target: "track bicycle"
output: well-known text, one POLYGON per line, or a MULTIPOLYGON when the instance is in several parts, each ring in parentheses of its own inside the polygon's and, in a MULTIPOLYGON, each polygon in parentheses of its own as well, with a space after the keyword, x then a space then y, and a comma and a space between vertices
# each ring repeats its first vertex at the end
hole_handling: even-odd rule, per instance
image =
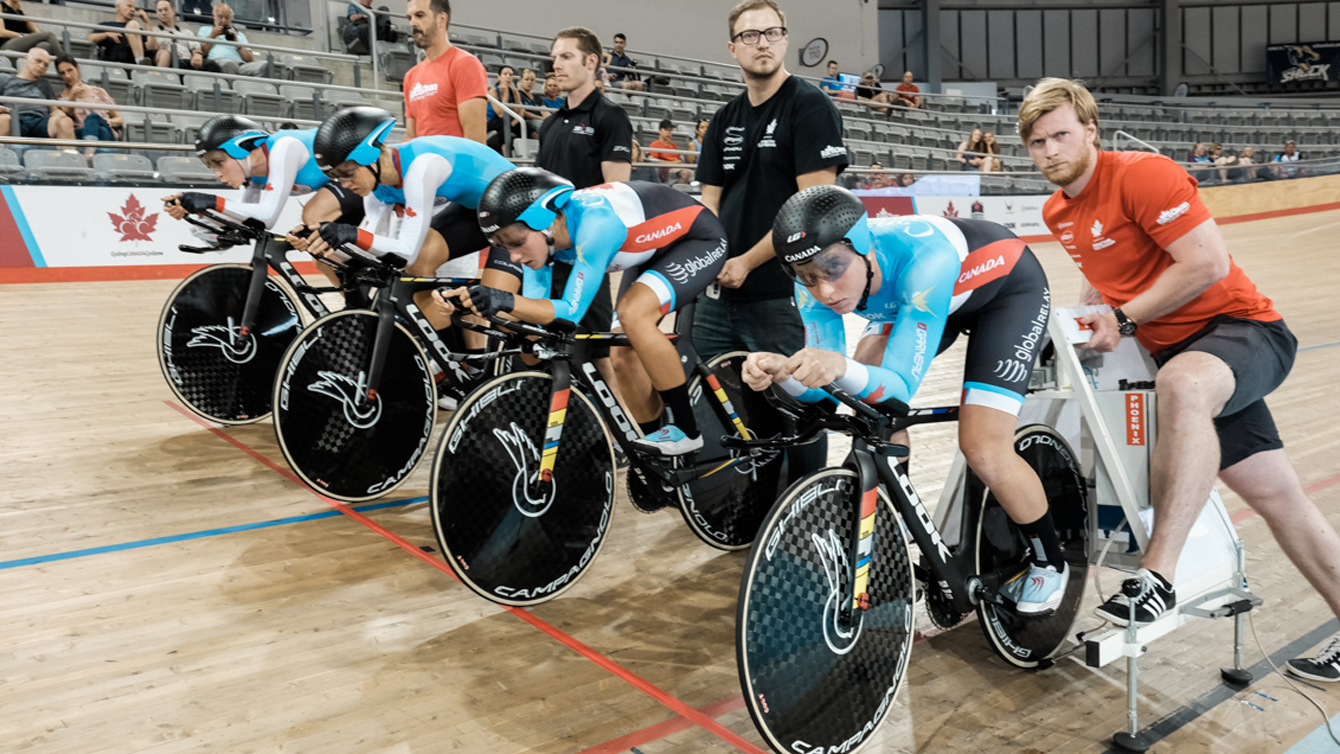
POLYGON ((295 338, 281 357, 272 387, 276 436, 284 456, 300 479, 319 493, 346 502, 360 502, 385 495, 403 484, 421 459, 427 447, 437 413, 438 384, 429 360, 458 385, 467 385, 472 380, 463 367, 467 361, 488 356, 464 353, 454 328, 439 335, 413 300, 414 292, 478 282, 468 278, 410 276, 386 257, 380 258, 348 245, 339 249, 362 266, 326 261, 358 283, 376 291, 371 309, 344 310, 319 318, 295 338))
POLYGON ((1077 458, 1056 430, 1040 424, 1018 428, 1014 447, 1041 479, 1070 570, 1064 598, 1054 614, 1023 620, 1012 610, 1029 563, 1029 546, 990 491, 968 471, 966 495, 957 523, 958 543, 952 546, 936 527, 899 460, 909 449, 888 441, 891 432, 913 425, 957 419, 957 408, 911 409, 895 400, 868 406, 832 385, 826 391, 853 414, 839 414, 817 406, 796 410, 802 430, 795 436, 756 440, 726 439, 728 447, 773 452, 828 429, 850 436, 854 446, 843 465, 814 472, 788 487, 768 513, 744 569, 737 615, 737 664, 748 709, 763 738, 776 752, 856 752, 866 743, 887 713, 903 681, 912 648, 914 596, 923 589, 928 613, 937 627, 950 628, 974 608, 992 649, 1009 663, 1020 668, 1044 668, 1069 635, 1082 600, 1088 561, 1088 505, 1077 458), (921 554, 921 565, 912 563, 904 533, 909 531, 921 554))
POLYGON ((280 236, 267 231, 259 222, 237 223, 211 211, 201 219, 188 215, 186 221, 216 235, 217 241, 208 247, 178 246, 184 252, 202 254, 223 251, 234 246, 253 245, 251 262, 216 264, 197 270, 181 282, 169 296, 157 323, 156 345, 159 363, 170 389, 187 408, 203 418, 226 426, 257 422, 270 415, 273 382, 281 356, 305 324, 330 313, 318 294, 348 289, 307 285, 286 257, 292 247, 280 236))
POLYGON ((743 388, 739 374, 746 353, 727 353, 704 363, 693 349, 688 331, 692 317, 692 303, 677 312, 677 333, 670 334, 685 366, 693 410, 705 443, 701 451, 674 459, 653 456, 634 445, 640 432, 619 404, 587 353, 595 346, 632 347, 623 333, 579 333, 564 319, 543 327, 490 317, 489 334, 505 342, 498 356, 523 351, 547 367, 505 374, 479 386, 453 414, 439 441, 431 482, 432 520, 445 560, 468 587, 490 601, 519 607, 553 599, 575 584, 594 560, 606 538, 615 500, 615 445, 625 453, 629 462, 628 491, 636 506, 645 510, 676 504, 691 530, 705 543, 722 550, 741 550, 752 543, 760 521, 774 499, 781 462, 778 452, 734 452, 722 447, 722 437, 753 438, 756 425, 778 420, 764 401, 743 388))

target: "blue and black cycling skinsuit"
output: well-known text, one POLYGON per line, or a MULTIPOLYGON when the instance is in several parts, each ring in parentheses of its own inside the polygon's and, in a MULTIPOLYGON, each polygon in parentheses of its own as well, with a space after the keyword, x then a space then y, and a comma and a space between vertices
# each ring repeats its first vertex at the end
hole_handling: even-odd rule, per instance
MULTIPOLYGON (((862 336, 888 337, 879 366, 864 365, 848 359, 848 369, 838 384, 861 400, 873 404, 891 398, 907 403, 922 381, 931 360, 950 346, 960 333, 969 334, 961 405, 981 405, 1018 415, 1039 349, 1044 341, 1051 301, 1045 273, 1030 249, 1007 229, 994 223, 927 216, 907 216, 869 221, 872 248, 882 279, 878 290, 870 294, 866 311, 855 312, 870 322, 862 336)), ((816 300, 803 286, 797 284, 797 301, 805 325, 807 346, 846 354, 842 317, 816 300)), ((817 401, 826 394, 805 388, 791 379, 781 385, 801 400, 817 401)))
MULTIPOLYGON (((635 281, 648 285, 658 296, 662 316, 697 298, 714 280, 726 262, 726 234, 717 217, 695 200, 669 186, 648 182, 634 181, 600 185, 575 191, 563 210, 571 243, 571 248, 556 250, 553 258, 573 265, 561 298, 550 299, 556 317, 578 322, 585 315, 606 273, 626 270, 619 292, 620 298, 635 281)), ((539 270, 524 269, 523 295, 529 298, 549 299, 551 264, 539 270)))

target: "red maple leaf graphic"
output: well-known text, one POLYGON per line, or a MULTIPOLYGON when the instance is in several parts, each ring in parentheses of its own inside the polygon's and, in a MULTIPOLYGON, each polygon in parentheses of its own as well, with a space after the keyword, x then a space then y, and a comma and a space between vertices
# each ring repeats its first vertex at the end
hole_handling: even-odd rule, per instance
POLYGON ((943 216, 947 217, 956 218, 958 217, 958 212, 951 201, 948 206, 943 212, 943 216))
POLYGON ((121 209, 124 217, 112 213, 108 213, 115 231, 121 234, 120 242, 133 241, 153 241, 149 234, 155 232, 158 213, 146 216, 144 208, 132 193, 127 202, 121 209))
POLYGON ((412 207, 406 206, 404 211, 406 215, 412 218, 417 217, 417 213, 415 213, 412 207))
POLYGON ((868 404, 876 404, 881 402, 885 391, 885 386, 881 385, 878 389, 862 400, 868 404))

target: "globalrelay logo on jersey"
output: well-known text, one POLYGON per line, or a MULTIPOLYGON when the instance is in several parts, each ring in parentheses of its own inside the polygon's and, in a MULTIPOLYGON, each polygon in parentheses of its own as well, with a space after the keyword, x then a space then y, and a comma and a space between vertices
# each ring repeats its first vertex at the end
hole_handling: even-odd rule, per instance
POLYGON ((415 102, 425 98, 436 94, 438 89, 438 83, 425 84, 420 82, 414 85, 409 94, 409 98, 411 102, 415 102))

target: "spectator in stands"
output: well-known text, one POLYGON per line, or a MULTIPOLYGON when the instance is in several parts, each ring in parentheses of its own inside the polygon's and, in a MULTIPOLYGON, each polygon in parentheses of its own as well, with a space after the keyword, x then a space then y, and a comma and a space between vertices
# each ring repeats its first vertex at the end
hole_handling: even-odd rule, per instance
POLYGON ((426 135, 449 135, 467 138, 482 143, 487 143, 487 73, 478 59, 469 53, 451 44, 448 38, 451 11, 450 0, 409 0, 408 13, 413 43, 425 52, 426 57, 406 74, 403 84, 407 138, 426 135))
POLYGON ((376 13, 371 12, 373 0, 359 0, 350 3, 346 11, 346 16, 349 21, 344 33, 344 41, 347 51, 356 54, 367 54, 370 50, 369 30, 375 23, 378 41, 394 42, 398 40, 398 34, 393 28, 389 9, 386 5, 379 7, 376 13))
POLYGON ((899 175, 895 183, 895 185, 902 187, 910 187, 915 183, 917 179, 916 175, 909 173, 904 173, 899 175))
POLYGON ((868 189, 879 189, 889 187, 891 183, 889 174, 885 171, 881 163, 877 162, 873 162, 870 166, 870 171, 867 175, 863 188, 868 189))
POLYGON ((146 49, 153 54, 155 65, 159 67, 172 67, 172 51, 175 46, 178 68, 189 70, 222 72, 218 64, 204 57, 201 46, 196 40, 196 35, 177 23, 176 10, 172 0, 157 0, 156 7, 157 24, 154 30, 172 35, 178 39, 171 41, 154 37, 146 37, 146 49))
POLYGON ((646 88, 638 73, 634 70, 638 64, 626 54, 626 35, 619 33, 613 36, 613 47, 607 58, 606 66, 609 70, 609 83, 615 87, 628 91, 642 91, 646 88))
POLYGON ((686 161, 691 164, 696 163, 701 152, 703 144, 703 140, 710 125, 710 119, 705 119, 698 121, 694 134, 689 144, 689 149, 693 151, 693 155, 687 157, 686 161))
POLYGON ((558 83, 557 78, 555 73, 547 73, 541 101, 544 106, 556 109, 561 108, 565 100, 558 83))
POLYGON ((844 85, 840 78, 838 62, 833 59, 827 62, 826 77, 822 79, 819 86, 822 91, 831 96, 835 97, 844 89, 844 85))
POLYGON ((645 161, 643 151, 638 141, 635 138, 632 142, 632 161, 635 167, 632 167, 629 180, 634 181, 659 182, 658 169, 648 166, 637 166, 636 163, 640 163, 645 161))
POLYGON ((149 27, 147 12, 135 6, 134 0, 118 0, 115 4, 116 17, 114 21, 102 22, 98 26, 111 27, 122 31, 90 32, 86 38, 98 46, 98 59, 119 63, 133 64, 142 63, 151 65, 152 61, 145 61, 144 39, 141 35, 128 32, 144 29, 149 27))
POLYGON ((965 141, 961 142, 958 147, 955 159, 959 162, 961 171, 980 170, 983 162, 983 158, 980 153, 980 148, 983 138, 983 134, 980 128, 974 128, 965 141))
POLYGON ((246 35, 233 26, 234 13, 226 3, 219 3, 213 7, 213 23, 212 27, 202 26, 196 35, 210 40, 202 43, 202 52, 205 58, 216 63, 224 73, 252 76, 262 76, 266 70, 266 63, 255 59, 254 55, 245 45, 248 41, 246 35), (220 39, 229 42, 238 42, 241 46, 213 42, 220 39))
POLYGON ((981 172, 1001 172, 1003 165, 999 156, 1001 151, 1000 146, 997 142, 993 132, 988 131, 984 133, 979 151, 981 155, 981 163, 980 168, 981 172))
POLYGON ((856 96, 858 100, 863 102, 875 110, 886 111, 890 108, 890 96, 888 92, 884 91, 877 77, 871 71, 862 75, 861 83, 856 89, 856 96))
MULTIPOLYGON (((510 129, 513 139, 521 137, 521 121, 517 118, 507 116, 490 101, 487 107, 488 146, 507 156, 506 143, 506 129, 510 129)), ((514 112, 521 112, 523 101, 521 95, 514 85, 514 69, 510 66, 504 65, 499 71, 496 85, 488 89, 489 96, 502 103, 514 112)))
MULTIPOLYGON (((8 19, 0 19, 0 39, 5 40, 0 46, 0 50, 19 52, 25 53, 35 47, 39 47, 54 55, 60 47, 59 38, 52 32, 42 32, 32 21, 20 21, 8 19)), ((3 0, 0 10, 7 14, 24 15, 21 5, 21 0, 3 0)))
POLYGON ((1227 179, 1234 182, 1248 182, 1258 180, 1257 174, 1259 169, 1255 167, 1246 167, 1258 164, 1254 160, 1254 147, 1248 146, 1243 148, 1233 164, 1238 166, 1228 171, 1227 179))
POLYGON ((537 77, 534 70, 528 68, 522 70, 519 84, 517 88, 521 98, 523 107, 523 112, 526 117, 529 138, 537 138, 538 130, 549 113, 541 108, 542 103, 539 95, 534 92, 537 77))
POLYGON ((919 93, 919 88, 913 82, 914 79, 912 71, 906 71, 903 76, 902 82, 896 88, 895 92, 900 104, 906 107, 916 109, 923 107, 922 97, 919 93))
MULTIPOLYGON (((658 129, 659 138, 650 144, 650 150, 679 150, 679 146, 673 141, 673 133, 674 127, 672 121, 664 118, 660 123, 658 129)), ((691 183, 693 171, 686 169, 673 169, 668 168, 660 168, 660 181, 670 183, 691 183)), ((659 163, 682 164, 686 162, 683 155, 673 152, 667 152, 651 151, 649 155, 650 161, 659 163)))
POLYGON ((1301 155, 1296 150, 1296 143, 1292 140, 1287 140, 1283 152, 1275 156, 1273 162, 1278 163, 1273 169, 1275 178, 1290 178, 1301 177, 1306 173, 1305 169, 1293 163, 1301 159, 1301 155))
MULTIPOLYGON (((103 141, 116 141, 124 122, 115 109, 95 109, 70 107, 60 109, 73 120, 75 138, 103 141)), ((109 105, 116 105, 112 97, 101 87, 88 84, 83 81, 78 62, 69 54, 62 54, 56 60, 56 68, 65 86, 58 99, 71 102, 84 102, 109 105)), ((85 155, 92 157, 94 149, 88 148, 85 155)))
MULTIPOLYGON (((15 103, 10 107, 0 108, 0 133, 11 134, 11 116, 19 117, 19 135, 23 137, 74 139, 74 121, 57 106, 15 103)), ((18 75, 6 78, 0 85, 0 95, 12 97, 52 100, 56 99, 49 83, 42 78, 47 71, 51 61, 51 55, 40 47, 34 47, 27 53, 25 66, 18 75)))
POLYGON ((1204 178, 1208 178, 1209 174, 1203 169, 1204 166, 1214 164, 1208 153, 1208 144, 1201 142, 1196 142, 1193 146, 1191 153, 1187 160, 1189 174, 1199 182, 1204 178))

